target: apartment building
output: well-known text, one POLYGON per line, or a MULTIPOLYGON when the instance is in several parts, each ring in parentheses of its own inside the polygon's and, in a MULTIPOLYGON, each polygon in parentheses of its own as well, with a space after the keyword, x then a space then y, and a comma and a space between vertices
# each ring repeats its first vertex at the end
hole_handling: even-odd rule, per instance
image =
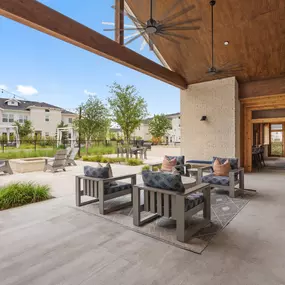
MULTIPOLYGON (((168 114, 166 115, 169 120, 171 120, 171 129, 169 130, 164 138, 165 142, 170 144, 179 143, 180 143, 181 138, 180 121, 180 113, 175 113, 173 114, 168 114)), ((135 137, 140 137, 144 140, 149 140, 153 139, 149 132, 149 123, 152 119, 153 118, 149 118, 143 121, 143 122, 138 129, 136 129, 133 135, 135 137)))
POLYGON ((1 135, 11 133, 15 133, 12 127, 15 121, 22 123, 27 120, 30 120, 34 129, 34 133, 39 135, 43 137, 51 136, 55 136, 57 127, 62 121, 71 128, 73 121, 76 117, 76 114, 73 113, 56 106, 43 102, 30 101, 26 100, 20 100, 13 98, 8 99, 0 98, 0 121, 1 126, 0 133, 1 135))

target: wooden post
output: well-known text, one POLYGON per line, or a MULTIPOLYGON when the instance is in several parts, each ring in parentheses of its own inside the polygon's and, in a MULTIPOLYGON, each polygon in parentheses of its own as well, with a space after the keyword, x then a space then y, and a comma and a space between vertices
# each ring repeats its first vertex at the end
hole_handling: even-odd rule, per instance
POLYGON ((124 45, 124 6, 124 0, 115 0, 115 29, 116 27, 115 34, 115 41, 121 45, 124 45))

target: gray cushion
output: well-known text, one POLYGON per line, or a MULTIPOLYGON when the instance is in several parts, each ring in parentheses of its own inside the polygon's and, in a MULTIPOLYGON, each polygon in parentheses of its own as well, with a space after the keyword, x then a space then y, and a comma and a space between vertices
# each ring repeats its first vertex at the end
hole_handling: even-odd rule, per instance
POLYGON ((185 212, 186 212, 194 208, 200 204, 204 202, 204 197, 203 193, 196 193, 189 195, 185 200, 185 212))
POLYGON ((109 178, 109 167, 98 167, 84 166, 84 175, 90 177, 99 178, 104 179, 109 178))
POLYGON ((210 174, 202 177, 202 182, 205 183, 215 184, 216 185, 229 186, 229 177, 227 176, 215 176, 214 174, 210 174))
POLYGON ((146 185, 150 187, 181 192, 184 192, 185 189, 183 184, 181 180, 181 176, 170 173, 165 172, 161 172, 143 171, 142 174, 143 181, 146 185))
POLYGON ((111 194, 122 191, 126 190, 130 190, 131 193, 132 189, 132 185, 130 183, 118 182, 117 181, 116 185, 110 185, 110 187, 106 187, 104 188, 104 192, 106 195, 111 194))

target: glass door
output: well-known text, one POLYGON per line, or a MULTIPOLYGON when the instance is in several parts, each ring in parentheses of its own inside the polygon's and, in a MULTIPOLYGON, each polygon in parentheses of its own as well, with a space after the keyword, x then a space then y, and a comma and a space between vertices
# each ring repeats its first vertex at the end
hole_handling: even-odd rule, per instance
POLYGON ((283 125, 281 124, 271 124, 270 127, 270 152, 271 156, 276 156, 280 157, 283 156, 283 125))

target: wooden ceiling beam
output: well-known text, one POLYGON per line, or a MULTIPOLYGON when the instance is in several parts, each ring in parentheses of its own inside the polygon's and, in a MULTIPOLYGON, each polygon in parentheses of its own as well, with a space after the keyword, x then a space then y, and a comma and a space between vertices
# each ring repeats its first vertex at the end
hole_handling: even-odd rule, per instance
POLYGON ((120 44, 120 45, 124 45, 124 9, 124 0, 115 0, 115 29, 116 27, 115 34, 115 38, 116 42, 120 44))
POLYGON ((89 51, 148 75, 172 85, 182 89, 186 89, 188 84, 182 76, 146 58, 89 28, 46 6, 35 0, 0 0, 0 14, 6 17, 30 27, 55 37, 59 39, 89 51))

